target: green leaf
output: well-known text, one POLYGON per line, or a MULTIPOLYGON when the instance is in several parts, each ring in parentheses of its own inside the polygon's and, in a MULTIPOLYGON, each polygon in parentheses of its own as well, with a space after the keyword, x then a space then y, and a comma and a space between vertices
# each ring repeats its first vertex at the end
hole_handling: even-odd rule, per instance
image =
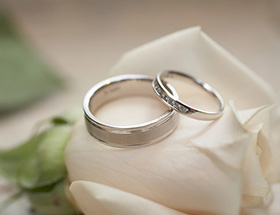
POLYGON ((64 150, 69 138, 71 130, 71 127, 66 125, 56 125, 49 129, 44 139, 43 139, 38 147, 37 154, 37 158, 39 162, 39 170, 40 174, 39 179, 36 186, 40 186, 52 183, 65 177, 66 173, 66 168, 64 162, 64 150))
POLYGON ((40 191, 35 191, 27 192, 27 195, 31 202, 34 209, 38 214, 53 215, 71 215, 78 214, 78 212, 77 211, 69 201, 66 195, 66 189, 65 191, 66 186, 63 180, 53 185, 51 190, 47 189, 43 189, 40 191), (44 192, 41 191, 44 190, 44 192))
POLYGON ((5 14, 0 9, 0 113, 22 107, 39 98, 54 91, 61 86, 62 82, 58 76, 54 74, 52 69, 43 62, 29 47, 20 37, 16 32, 14 27, 5 14))
POLYGON ((54 125, 54 126, 33 137, 24 144, 14 149, 0 152, 0 173, 9 180, 16 183, 21 187, 26 188, 33 188, 53 183, 64 178, 66 174, 66 170, 64 162, 64 150, 70 134, 71 127, 67 125, 54 125))
POLYGON ((23 144, 13 149, 4 151, 0 151, 0 174, 12 182, 16 182, 19 187, 20 193, 26 194, 30 200, 33 207, 38 214, 69 215, 78 214, 71 203, 69 201, 65 192, 65 185, 64 181, 67 176, 66 168, 64 162, 64 151, 70 135, 73 125, 83 116, 81 108, 73 108, 49 120, 45 120, 42 122, 37 124, 37 130, 36 134, 23 144), (44 130, 40 132, 38 131, 42 129, 42 125, 44 125, 44 130))
POLYGON ((38 164, 38 160, 36 156, 31 155, 30 157, 26 158, 26 160, 22 163, 24 163, 19 170, 18 175, 17 173, 17 178, 15 178, 16 182, 22 187, 32 187, 37 183, 39 176, 38 174, 39 170, 38 164))
POLYGON ((7 37, 12 37, 17 38, 18 35, 17 34, 15 31, 14 27, 13 27, 8 18, 4 12, 0 10, 0 27, 1 25, 0 32, 0 36, 2 37, 6 36, 7 37))
POLYGON ((0 203, 0 214, 4 214, 4 212, 9 206, 15 202, 20 198, 22 197, 23 193, 24 192, 20 191, 16 193, 6 199, 0 203))
POLYGON ((16 148, 6 151, 0 151, 0 174, 5 177, 12 182, 17 183, 24 187, 27 186, 27 187, 35 184, 38 179, 38 168, 36 160, 36 153, 37 147, 41 140, 44 136, 44 134, 40 134, 33 137, 25 143, 16 148))
POLYGON ((60 115, 53 118, 52 119, 51 121, 55 124, 67 124, 72 125, 82 118, 83 116, 83 112, 81 107, 77 107, 70 109, 66 111, 60 115))

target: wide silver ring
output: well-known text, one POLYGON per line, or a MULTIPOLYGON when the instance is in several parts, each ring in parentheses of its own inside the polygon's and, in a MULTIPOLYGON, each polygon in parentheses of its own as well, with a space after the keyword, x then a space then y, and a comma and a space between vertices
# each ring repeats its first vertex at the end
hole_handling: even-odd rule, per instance
MULTIPOLYGON (((100 82, 90 89, 85 96, 83 104, 86 126, 89 133, 104 144, 115 147, 134 147, 157 142, 169 135, 175 128, 178 122, 178 114, 171 108, 167 108, 167 111, 157 118, 151 121, 136 125, 126 126, 113 125, 103 122, 95 116, 96 110, 111 100, 126 96, 154 96, 156 97, 152 87, 153 78, 145 75, 120 75, 100 82)), ((170 87, 170 94, 177 98, 176 91, 170 87)))
POLYGON ((153 88, 156 93, 161 100, 170 107, 182 114, 200 120, 212 120, 220 117, 224 109, 224 102, 220 94, 213 88, 208 84, 188 74, 176 71, 165 71, 158 73, 153 82, 153 88), (191 106, 183 102, 176 97, 171 94, 167 86, 167 84, 169 88, 171 84, 165 81, 166 78, 175 78, 179 79, 186 78, 192 80, 196 84, 200 86, 205 90, 212 96, 214 97, 216 101, 219 105, 219 109, 216 111, 208 111, 199 109, 191 106))

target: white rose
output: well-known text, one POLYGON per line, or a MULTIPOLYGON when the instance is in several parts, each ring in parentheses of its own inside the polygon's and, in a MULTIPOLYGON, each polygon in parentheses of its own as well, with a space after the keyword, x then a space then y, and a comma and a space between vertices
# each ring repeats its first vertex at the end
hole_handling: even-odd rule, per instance
POLYGON ((106 215, 110 214, 119 215, 170 215, 195 214, 210 215, 267 214, 276 210, 270 185, 280 181, 280 151, 279 122, 279 108, 275 105, 276 97, 270 87, 251 71, 213 41, 197 27, 178 32, 138 48, 126 54, 112 70, 112 75, 124 73, 153 74, 163 70, 170 69, 188 72, 206 81, 216 88, 222 95, 227 104, 222 117, 216 121, 208 122, 195 120, 182 116, 174 133, 159 143, 145 147, 134 149, 116 149, 100 144, 88 133, 82 120, 74 130, 66 150, 65 157, 70 179, 72 183, 70 190, 77 204, 86 215, 106 215), (275 206, 269 208, 271 204, 275 206))

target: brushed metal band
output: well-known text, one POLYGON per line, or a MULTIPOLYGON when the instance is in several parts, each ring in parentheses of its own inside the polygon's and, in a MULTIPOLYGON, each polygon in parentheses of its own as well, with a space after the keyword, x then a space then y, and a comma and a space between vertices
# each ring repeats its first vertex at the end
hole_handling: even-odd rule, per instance
MULTIPOLYGON (((124 126, 114 125, 103 122, 94 116, 96 110, 106 103, 114 99, 126 96, 154 96, 155 94, 152 88, 152 84, 153 78, 145 75, 120 75, 100 82, 91 88, 86 95, 84 99, 83 106, 85 117, 86 126, 89 133, 104 144, 115 147, 136 147, 157 142, 169 135, 175 128, 178 122, 178 114, 171 108, 167 109, 162 115, 155 119, 138 125, 124 126)), ((177 97, 177 94, 174 88, 167 86, 171 94, 177 97)))
POLYGON ((220 117, 224 109, 224 102, 220 94, 213 88, 208 84, 188 74, 176 71, 164 71, 159 73, 158 73, 156 77, 153 82, 153 88, 155 92, 162 101, 170 107, 180 113, 189 117, 194 118, 200 120, 212 120, 220 117), (164 80, 165 78, 182 79, 186 78, 192 80, 196 84, 203 88, 204 90, 208 92, 210 96, 214 97, 215 101, 219 104, 219 109, 216 111, 208 111, 199 109, 191 106, 185 103, 180 100, 175 96, 171 94, 169 90, 171 84, 164 80), (168 84, 168 88, 167 87, 168 84))

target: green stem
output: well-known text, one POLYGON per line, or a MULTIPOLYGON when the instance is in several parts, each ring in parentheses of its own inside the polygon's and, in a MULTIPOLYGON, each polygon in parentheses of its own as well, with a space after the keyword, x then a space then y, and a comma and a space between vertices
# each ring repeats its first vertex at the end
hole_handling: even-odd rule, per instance
POLYGON ((0 204, 0 214, 3 214, 6 209, 12 204, 16 201, 22 196, 24 192, 22 191, 20 191, 16 193, 5 200, 0 204))

